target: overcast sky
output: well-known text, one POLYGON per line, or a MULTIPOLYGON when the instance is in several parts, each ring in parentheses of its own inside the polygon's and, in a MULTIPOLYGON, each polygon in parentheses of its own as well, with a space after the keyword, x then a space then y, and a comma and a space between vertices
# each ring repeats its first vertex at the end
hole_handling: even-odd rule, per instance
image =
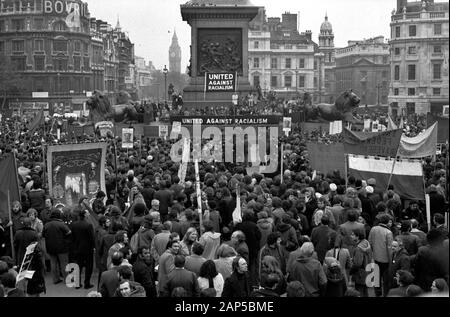
MULTIPOLYGON (((184 71, 189 61, 190 27, 186 22, 182 21, 180 10, 180 4, 186 3, 187 0, 83 0, 88 3, 91 16, 106 21, 115 27, 118 16, 123 30, 128 32, 130 39, 135 45, 135 54, 153 62, 156 68, 161 69, 168 63, 168 52, 174 28, 176 30, 182 51, 182 71, 184 71)), ((348 40, 357 40, 382 35, 389 39, 390 27, 389 27, 391 12, 396 6, 396 0, 318 0, 312 1, 290 0, 252 0, 253 5, 264 6, 268 17, 279 17, 286 11, 300 14, 299 31, 311 30, 313 39, 317 44, 320 26, 324 19, 325 13, 328 13, 328 20, 332 24, 335 37, 335 47, 345 47, 348 40)))

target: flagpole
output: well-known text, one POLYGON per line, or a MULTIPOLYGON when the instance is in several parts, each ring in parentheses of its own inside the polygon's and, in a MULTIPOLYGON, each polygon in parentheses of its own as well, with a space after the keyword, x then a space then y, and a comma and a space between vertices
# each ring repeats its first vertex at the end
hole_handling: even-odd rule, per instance
MULTIPOLYGON (((14 263, 16 262, 15 252, 14 245, 13 224, 9 227, 10 233, 10 238, 11 248, 11 252, 14 263)), ((8 188, 7 194, 8 202, 7 200, 8 209, 9 223, 12 223, 11 207, 10 196, 10 191, 8 188)))
POLYGON ((392 167, 392 168, 388 181, 386 191, 387 191, 391 182, 395 166, 397 159, 399 149, 397 149, 397 152, 395 157, 394 160, 392 167))
POLYGON ((345 159, 344 170, 345 176, 344 174, 345 182, 345 186, 347 190, 348 187, 348 166, 347 168, 348 162, 348 154, 346 154, 344 155, 345 159))
POLYGON ((281 167, 280 171, 281 175, 281 184, 283 184, 283 167, 284 163, 283 150, 283 145, 285 144, 281 143, 281 167))

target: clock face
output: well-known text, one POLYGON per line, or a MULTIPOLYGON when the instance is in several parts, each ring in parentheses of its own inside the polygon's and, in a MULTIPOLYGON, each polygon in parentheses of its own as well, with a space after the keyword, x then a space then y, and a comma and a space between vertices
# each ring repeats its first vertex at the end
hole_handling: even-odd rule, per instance
POLYGON ((171 57, 175 57, 176 53, 175 55, 175 52, 173 52, 169 55, 171 55, 171 57))

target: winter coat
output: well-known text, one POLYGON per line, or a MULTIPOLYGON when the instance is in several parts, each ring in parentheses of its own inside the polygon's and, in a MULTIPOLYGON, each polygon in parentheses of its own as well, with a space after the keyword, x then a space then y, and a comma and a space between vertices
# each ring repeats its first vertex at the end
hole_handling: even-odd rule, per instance
POLYGON ((410 258, 405 248, 401 248, 399 251, 393 254, 392 259, 389 266, 389 273, 388 271, 389 277, 389 282, 390 288, 394 287, 396 285, 394 279, 398 270, 403 270, 410 271, 411 267, 410 258))
POLYGON ((446 248, 443 244, 421 246, 415 259, 415 275, 416 279, 415 283, 419 286, 426 292, 430 291, 432 282, 437 278, 443 278, 447 280, 449 279, 449 266, 448 243, 446 248))
POLYGON ((14 245, 17 256, 17 265, 21 265, 24 258, 26 252, 26 248, 32 243, 34 242, 38 242, 39 238, 37 233, 34 229, 25 227, 20 230, 17 231, 14 237, 14 245))
POLYGON ((81 254, 92 255, 95 247, 95 243, 94 230, 92 225, 85 220, 80 220, 71 224, 73 250, 74 254, 81 254))
POLYGON ((308 297, 319 297, 324 291, 327 283, 327 279, 322 266, 320 262, 310 257, 301 256, 293 263, 291 271, 289 274, 288 281, 299 281, 303 284, 308 295, 308 297))
POLYGON ((147 297, 156 297, 156 287, 153 278, 154 263, 147 264, 139 257, 133 265, 134 280, 144 287, 147 297))
POLYGON ((45 191, 42 189, 32 189, 28 194, 28 196, 30 204, 30 208, 31 208, 35 209, 39 214, 45 207, 45 191))
POLYGON ((312 244, 313 242, 314 248, 317 253, 319 261, 323 263, 324 258, 326 253, 331 246, 330 241, 334 240, 337 234, 336 232, 327 225, 320 225, 312 230, 311 239, 312 244))
POLYGON ((419 248, 421 244, 420 238, 415 235, 414 235, 409 232, 405 233, 403 233, 397 236, 397 237, 402 239, 404 247, 409 255, 413 255, 417 253, 419 248))
POLYGON ((235 257, 233 255, 232 257, 222 258, 221 258, 214 260, 214 262, 216 266, 217 272, 221 274, 222 275, 224 280, 226 280, 232 273, 232 261, 233 261, 235 257))
POLYGON ((159 259, 158 266, 158 288, 161 293, 164 289, 165 285, 167 282, 169 274, 175 269, 174 262, 175 255, 169 250, 166 250, 161 256, 159 259))
POLYGON ((151 243, 151 253, 155 261, 155 263, 158 263, 159 259, 160 256, 166 251, 167 245, 169 241, 170 235, 170 231, 164 231, 160 233, 156 235, 155 235, 151 243))
POLYGON ((351 237, 351 233, 356 230, 365 234, 365 228, 363 224, 361 223, 348 221, 339 226, 339 227, 337 231, 339 235, 342 240, 342 246, 343 248, 347 248, 349 250, 350 254, 352 254, 355 247, 355 243, 353 241, 351 237))
POLYGON ((286 251, 290 252, 292 248, 298 246, 298 244, 297 235, 295 229, 289 224, 281 223, 276 226, 276 231, 280 232, 281 236, 281 244, 286 251))
POLYGON ((259 274, 261 274, 261 270, 262 262, 265 256, 272 256, 276 259, 277 259, 280 265, 280 268, 284 275, 286 272, 286 259, 284 255, 283 251, 277 243, 274 248, 268 245, 262 246, 264 247, 260 250, 258 260, 259 274))
POLYGON ((259 249, 260 249, 266 244, 268 235, 273 232, 273 226, 269 219, 265 218, 266 219, 259 219, 257 222, 257 226, 261 234, 260 244, 259 249))
POLYGON ((183 268, 175 268, 169 275, 167 281, 164 286, 161 293, 161 297, 170 297, 173 290, 178 287, 183 287, 187 293, 187 297, 199 297, 200 291, 197 279, 196 274, 183 268))
POLYGON ((349 272, 352 266, 353 262, 352 258, 347 248, 334 248, 326 252, 324 262, 324 267, 329 265, 332 262, 327 260, 329 260, 336 259, 340 264, 341 271, 344 276, 346 283, 347 284, 348 284, 349 278, 349 272))
POLYGON ((373 257, 375 261, 382 263, 389 263, 391 256, 390 252, 393 240, 393 234, 383 223, 372 228, 369 235, 368 240, 371 246, 373 253, 373 257))
POLYGON ((325 297, 344 297, 344 295, 347 289, 347 287, 345 279, 339 267, 329 267, 326 274, 327 278, 327 282, 325 294, 325 297))
POLYGON ((350 272, 356 285, 366 285, 365 281, 367 274, 365 269, 367 265, 372 262, 372 250, 369 242, 364 239, 358 243, 354 250, 353 257, 353 264, 350 272))
POLYGON ((34 271, 34 273, 31 279, 28 279, 27 286, 27 294, 34 295, 40 294, 46 292, 45 278, 45 269, 43 263, 43 254, 40 248, 36 247, 34 251, 33 257, 30 265, 29 270, 34 271))
POLYGON ((249 250, 249 257, 252 259, 256 259, 258 254, 260 243, 261 237, 261 233, 255 223, 247 220, 240 223, 235 226, 235 230, 241 230, 244 234, 246 238, 246 242, 248 246, 249 250))
POLYGON ((248 297, 251 291, 248 274, 247 273, 241 274, 237 272, 233 272, 231 276, 225 280, 224 289, 223 287, 222 297, 248 297))
POLYGON ((202 255, 205 259, 210 260, 208 259, 212 260, 215 259, 216 252, 218 248, 220 245, 220 238, 221 234, 212 232, 208 231, 210 232, 206 232, 199 238, 199 243, 203 245, 204 249, 204 251, 202 255))
POLYGON ((194 255, 187 256, 185 262, 185 269, 190 271, 196 274, 197 275, 199 275, 201 266, 206 260, 204 257, 193 254, 194 255))

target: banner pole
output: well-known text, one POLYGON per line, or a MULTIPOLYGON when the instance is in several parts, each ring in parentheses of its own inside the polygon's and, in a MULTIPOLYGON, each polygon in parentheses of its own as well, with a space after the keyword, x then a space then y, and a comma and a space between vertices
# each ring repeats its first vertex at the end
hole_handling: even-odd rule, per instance
MULTIPOLYGON (((14 263, 16 263, 16 259, 14 245, 14 238, 13 229, 13 225, 9 226, 10 236, 11 252, 14 263)), ((10 191, 8 188, 7 195, 8 200, 7 202, 8 208, 8 212, 9 222, 12 223, 11 207, 10 196, 10 191)))
POLYGON ((345 159, 344 170, 345 176, 344 174, 345 180, 345 186, 347 190, 348 187, 348 166, 347 168, 348 162, 348 154, 346 154, 344 155, 345 159))
POLYGON ((284 163, 283 150, 284 145, 285 144, 281 143, 281 167, 280 171, 281 175, 281 184, 283 184, 283 167, 284 163))

